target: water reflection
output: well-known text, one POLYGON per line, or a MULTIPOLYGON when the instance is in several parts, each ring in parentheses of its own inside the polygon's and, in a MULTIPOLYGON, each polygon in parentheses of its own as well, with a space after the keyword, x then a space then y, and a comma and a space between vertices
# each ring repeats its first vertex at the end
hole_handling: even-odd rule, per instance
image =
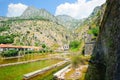
POLYGON ((46 54, 39 54, 35 53, 37 54, 27 54, 21 57, 17 57, 12 59, 8 59, 0 58, 0 64, 3 64, 12 63, 25 61, 38 59, 42 58, 46 58, 50 55, 46 54))

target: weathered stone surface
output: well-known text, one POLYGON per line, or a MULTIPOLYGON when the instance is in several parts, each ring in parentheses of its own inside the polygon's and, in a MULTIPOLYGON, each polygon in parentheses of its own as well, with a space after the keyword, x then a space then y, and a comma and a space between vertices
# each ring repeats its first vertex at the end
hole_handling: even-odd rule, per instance
POLYGON ((90 62, 92 63, 92 65, 91 63, 88 69, 88 73, 86 75, 86 80, 120 80, 120 0, 107 0, 107 5, 106 9, 101 25, 100 29, 100 33, 96 44, 93 52, 93 55, 90 62))
POLYGON ((63 61, 61 62, 60 62, 51 66, 49 66, 39 70, 26 74, 25 74, 23 79, 25 80, 29 80, 29 79, 38 75, 41 74, 45 73, 47 71, 57 67, 61 66, 69 61, 63 61))
POLYGON ((92 54, 95 43, 94 39, 93 41, 92 39, 92 35, 90 34, 86 34, 85 41, 84 39, 85 43, 85 55, 91 55, 92 54))
POLYGON ((70 70, 72 69, 70 69, 71 65, 68 65, 68 66, 62 69, 54 74, 53 75, 55 79, 64 80, 65 78, 64 77, 66 73, 70 70))
POLYGON ((89 42, 91 43, 86 43, 85 46, 85 55, 91 55, 93 50, 94 46, 95 43, 93 42, 89 42))

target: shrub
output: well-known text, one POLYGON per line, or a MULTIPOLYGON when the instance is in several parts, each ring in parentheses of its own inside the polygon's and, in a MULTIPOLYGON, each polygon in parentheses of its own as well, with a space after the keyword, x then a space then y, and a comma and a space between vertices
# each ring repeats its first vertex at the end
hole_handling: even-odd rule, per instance
POLYGON ((0 32, 5 31, 11 28, 8 26, 3 26, 1 27, 0 28, 0 32))
POLYGON ((3 43, 1 44, 13 43, 14 41, 14 39, 15 35, 7 35, 5 36, 0 36, 0 44, 3 43))
POLYGON ((3 57, 7 57, 16 56, 18 55, 18 51, 16 50, 6 50, 8 51, 4 51, 2 54, 3 57))
POLYGON ((49 50, 50 53, 54 52, 52 51, 54 50, 49 50))
POLYGON ((78 48, 80 44, 80 42, 78 41, 73 41, 71 42, 70 43, 70 48, 78 48))
POLYGON ((29 50, 24 52, 26 53, 24 54, 30 54, 35 52, 33 50, 29 50))
POLYGON ((79 50, 81 43, 81 41, 79 41, 75 40, 75 41, 70 42, 69 47, 70 45, 70 50, 75 52, 79 50))
POLYGON ((80 61, 80 57, 78 56, 73 56, 72 59, 72 64, 73 68, 75 68, 79 66, 80 61))
POLYGON ((90 56, 85 56, 77 54, 73 54, 75 55, 71 57, 73 58, 70 60, 72 60, 72 64, 73 68, 77 68, 79 65, 83 65, 88 64, 88 62, 90 58, 90 56))
POLYGON ((99 31, 99 27, 97 27, 90 29, 88 32, 89 34, 93 34, 94 36, 98 36, 99 31))
POLYGON ((42 44, 42 48, 46 48, 46 45, 44 44, 42 44))

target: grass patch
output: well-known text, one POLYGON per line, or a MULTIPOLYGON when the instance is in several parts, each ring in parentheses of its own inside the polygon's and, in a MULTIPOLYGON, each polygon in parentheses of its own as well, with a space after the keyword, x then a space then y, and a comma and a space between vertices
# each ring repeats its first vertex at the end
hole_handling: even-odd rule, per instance
POLYGON ((79 67, 79 65, 84 65, 88 64, 88 60, 90 60, 90 56, 85 56, 77 54, 73 54, 72 58, 71 59, 72 67, 75 68, 79 67))
POLYGON ((1 67, 0 70, 0 80, 22 80, 23 76, 23 74, 24 74, 35 71, 35 70, 42 69, 43 68, 51 65, 59 62, 61 60, 43 60, 45 61, 40 61, 31 63, 23 64, 13 66, 1 67))
POLYGON ((65 64, 56 68, 50 70, 43 74, 37 76, 29 80, 54 80, 54 78, 53 74, 60 70, 64 67, 68 65, 70 63, 66 63, 68 64, 65 64))

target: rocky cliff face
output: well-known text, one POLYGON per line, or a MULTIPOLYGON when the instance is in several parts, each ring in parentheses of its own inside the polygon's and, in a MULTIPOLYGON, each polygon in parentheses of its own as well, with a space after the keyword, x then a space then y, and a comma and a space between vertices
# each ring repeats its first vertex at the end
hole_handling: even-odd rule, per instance
POLYGON ((85 19, 79 20, 75 19, 70 16, 66 15, 60 15, 56 16, 57 19, 59 24, 60 24, 68 28, 69 29, 74 29, 78 27, 84 20, 85 19))
POLYGON ((7 27, 4 30, 0 31, 0 37, 2 36, 2 37, 10 35, 17 35, 14 38, 14 43, 12 44, 17 45, 26 45, 39 46, 43 44, 46 44, 48 46, 52 46, 56 44, 56 45, 60 45, 61 46, 65 44, 70 40, 73 38, 69 35, 72 34, 63 26, 57 24, 51 21, 39 20, 18 20, 20 19, 13 21, 9 20, 11 21, 4 21, 0 22, 1 24, 0 30, 3 28, 1 27, 7 27))
POLYGON ((38 9, 34 7, 28 7, 21 16, 20 18, 25 19, 40 19, 49 20, 55 22, 57 22, 56 18, 54 17, 56 16, 54 16, 44 9, 38 9))
POLYGON ((61 24, 57 23, 60 21, 58 20, 57 19, 57 18, 44 9, 38 9, 34 7, 28 7, 20 17, 9 18, 5 17, 0 17, 0 41, 1 41, 0 43, 6 43, 7 40, 7 43, 11 43, 15 45, 28 45, 39 46, 43 44, 45 44, 50 47, 53 46, 61 46, 68 43, 69 42, 73 39, 71 35, 71 32, 65 27, 61 24), (7 39, 6 37, 11 37, 7 39))
POLYGON ((88 69, 88 73, 86 75, 86 80, 120 80, 120 40, 119 42, 120 38, 120 0, 107 0, 107 5, 105 13, 100 27, 100 33, 95 46, 92 57, 90 61, 90 64, 88 69))
POLYGON ((75 32, 75 38, 79 40, 83 38, 84 36, 85 38, 85 34, 88 34, 93 35, 93 37, 94 39, 97 35, 94 36, 93 32, 93 29, 96 33, 96 30, 99 30, 99 28, 101 21, 102 20, 106 5, 107 4, 104 4, 101 6, 96 7, 88 18, 84 19, 84 20, 80 25, 80 26, 76 28, 74 32, 75 32))

